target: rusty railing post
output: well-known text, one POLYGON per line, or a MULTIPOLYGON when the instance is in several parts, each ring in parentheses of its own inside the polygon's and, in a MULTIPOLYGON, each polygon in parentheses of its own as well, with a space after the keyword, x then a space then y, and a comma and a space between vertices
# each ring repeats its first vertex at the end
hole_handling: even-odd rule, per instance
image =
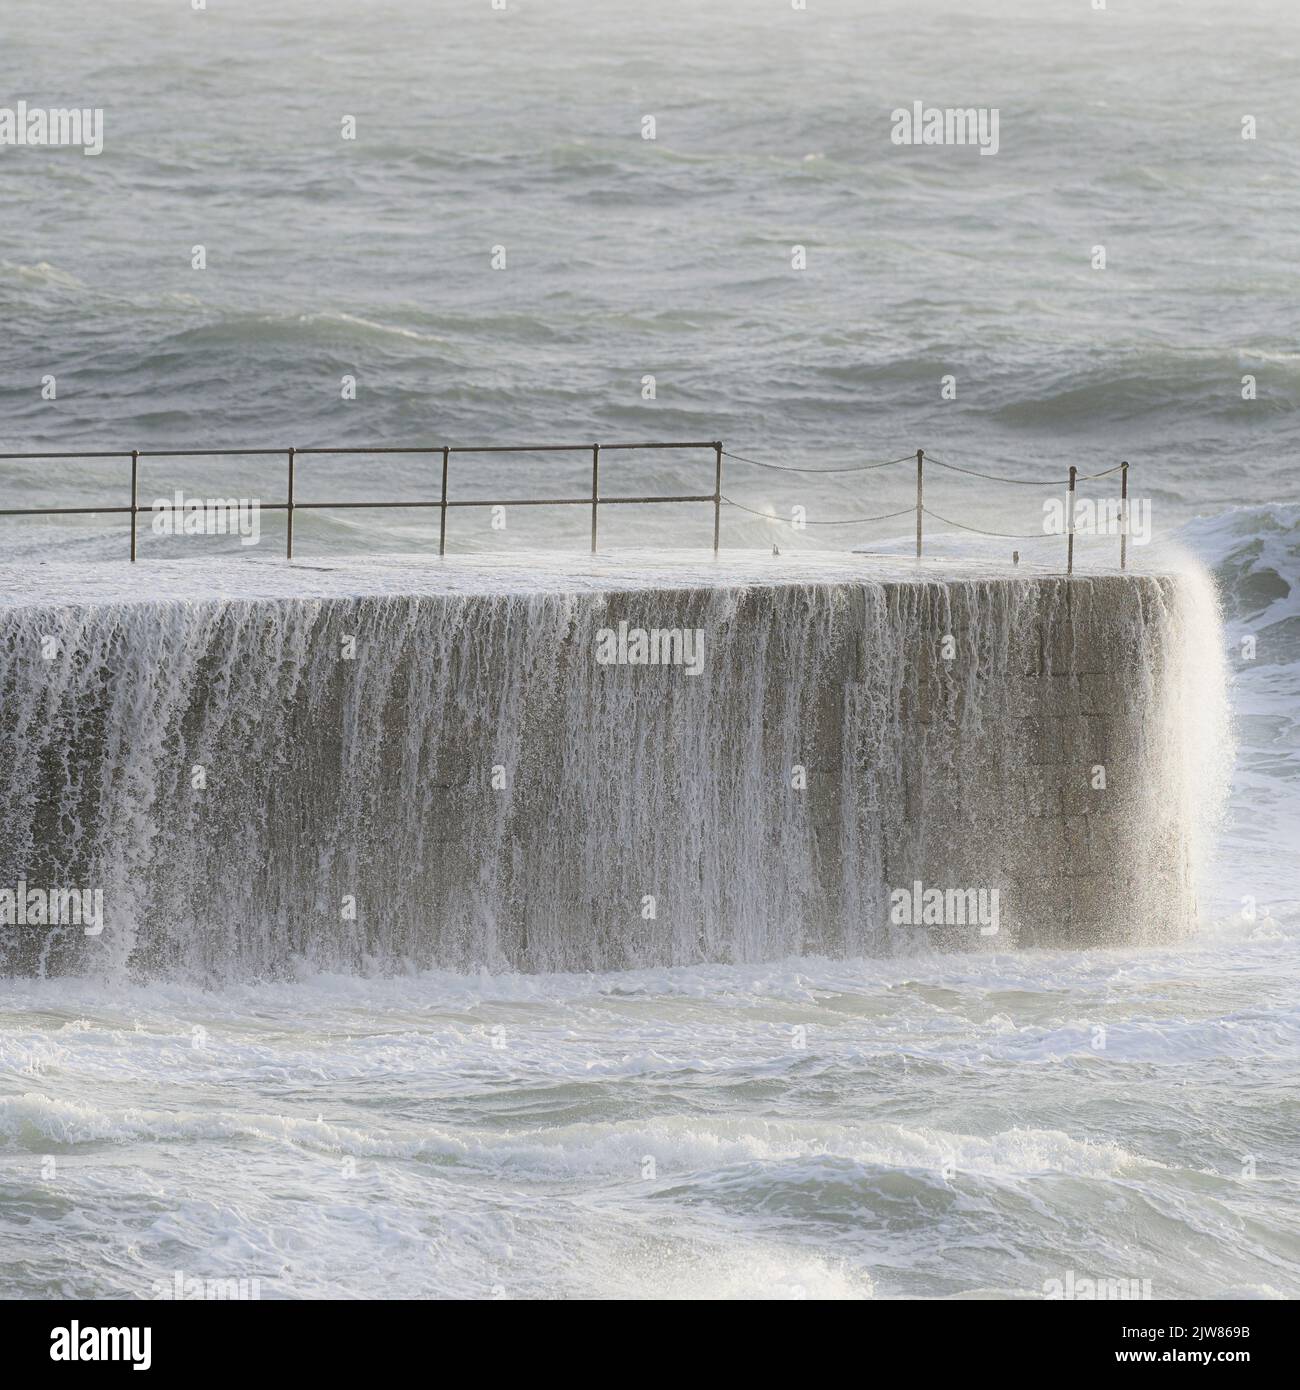
POLYGON ((445 546, 448 502, 448 484, 449 446, 444 446, 442 450, 442 467, 439 552, 440 557, 445 555, 445 546))
POLYGON ((716 559, 719 553, 720 543, 720 512, 722 497, 721 493, 723 446, 721 440, 714 443, 715 455, 714 527, 713 532, 713 551, 716 559))
POLYGON ((133 450, 131 456, 131 502, 130 525, 130 561, 135 563, 137 556, 137 511, 139 450, 133 450))
POLYGON ((1067 575, 1071 575, 1073 568, 1075 517, 1075 494, 1077 470, 1076 466, 1071 465, 1069 470, 1067 536, 1067 575))
POLYGON ((294 490, 295 476, 295 461, 296 449, 292 447, 288 449, 288 485, 287 506, 286 559, 293 559, 294 490))
POLYGON ((595 553, 597 549, 598 529, 599 479, 599 458, 600 448, 599 444, 592 444, 592 481, 591 504, 591 553, 595 553))
POLYGON ((1129 465, 1127 461, 1123 461, 1121 465, 1121 498, 1120 521, 1120 566, 1123 571, 1126 567, 1126 547, 1129 523, 1127 502, 1128 494, 1128 471, 1129 465))
POLYGON ((923 466, 924 450, 919 448, 916 452, 917 466, 916 491, 916 557, 920 558, 922 554, 923 481, 923 466))

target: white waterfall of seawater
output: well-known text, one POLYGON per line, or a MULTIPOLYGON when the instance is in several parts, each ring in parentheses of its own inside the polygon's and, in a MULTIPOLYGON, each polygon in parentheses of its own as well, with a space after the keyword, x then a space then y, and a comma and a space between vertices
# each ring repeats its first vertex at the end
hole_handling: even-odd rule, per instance
POLYGON ((1190 881, 1197 890, 1207 883, 1212 855, 1226 816, 1237 746, 1230 701, 1231 680, 1219 597, 1209 573, 1191 554, 1171 548, 1165 559, 1176 571, 1176 583, 1156 587, 1152 595, 1161 608, 1145 619, 1164 634, 1165 678, 1144 686, 1144 697, 1153 704, 1152 737, 1145 752, 1148 775, 1158 778, 1162 802, 1183 837, 1190 881))
POLYGON ((333 593, 0 608, 0 884, 86 885, 104 890, 104 934, 34 926, 4 931, 3 969, 19 973, 120 972, 211 980, 284 976, 304 966, 349 971, 431 967, 575 970, 891 951, 936 938, 890 921, 890 891, 917 878, 939 885, 1001 886, 1008 909, 1003 945, 1087 929, 1114 939, 1158 938, 1178 929, 1220 769, 1222 672, 1206 668, 1217 618, 1209 585, 1192 577, 1073 581, 1018 575, 873 579, 857 574, 797 582, 612 582, 569 589, 333 593), (602 632, 627 628, 701 634, 702 668, 598 661, 602 632), (1093 761, 1114 762, 1113 800, 1088 802, 1073 777, 1093 761))

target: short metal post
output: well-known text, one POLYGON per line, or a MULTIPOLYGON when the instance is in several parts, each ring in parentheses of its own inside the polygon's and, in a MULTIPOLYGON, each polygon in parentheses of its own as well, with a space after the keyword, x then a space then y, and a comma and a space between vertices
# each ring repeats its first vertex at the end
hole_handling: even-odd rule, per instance
POLYGON ((713 549, 715 557, 719 554, 720 540, 720 519, 722 474, 723 444, 719 441, 714 443, 715 455, 715 482, 714 505, 713 549))
POLYGON ((1067 576, 1072 574, 1073 566, 1075 518, 1075 495, 1077 468, 1071 464, 1069 471, 1068 502, 1067 576))
POLYGON ((133 450, 131 456, 132 463, 131 472, 131 502, 130 525, 130 561, 135 563, 137 556, 137 507, 139 450, 133 450))
POLYGON ((1126 567, 1126 546, 1129 526, 1127 500, 1128 496, 1128 462, 1124 461, 1121 465, 1121 498, 1120 521, 1120 566, 1123 571, 1126 567))
POLYGON ((295 473, 295 461, 296 449, 291 447, 288 451, 288 486, 287 509, 286 557, 291 560, 293 556, 294 491, 295 473))
POLYGON ((448 481, 449 447, 444 446, 442 452, 442 474, 441 497, 439 556, 445 556, 445 550, 448 498, 448 481))
POLYGON ((923 466, 924 452, 921 448, 916 451, 917 466, 916 489, 916 557, 920 558, 922 554, 923 481, 923 466))
POLYGON ((595 553, 597 549, 598 529, 599 473, 599 457, 600 445, 595 443, 592 447, 592 490, 591 513, 591 553, 595 553))

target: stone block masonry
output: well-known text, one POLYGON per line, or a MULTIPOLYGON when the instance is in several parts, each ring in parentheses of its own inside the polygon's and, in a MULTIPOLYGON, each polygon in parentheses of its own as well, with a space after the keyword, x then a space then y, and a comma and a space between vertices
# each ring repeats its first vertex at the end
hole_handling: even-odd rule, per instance
POLYGON ((353 562, 316 567, 162 562, 135 566, 132 594, 96 592, 95 581, 69 572, 57 600, 0 603, 0 882, 103 888, 106 930, 94 939, 65 926, 0 924, 0 962, 9 974, 105 970, 206 979, 278 977, 306 965, 355 971, 422 967, 571 970, 915 950, 1103 945, 1168 940, 1192 930, 1198 815, 1210 796, 1186 706, 1208 613, 1200 589, 1178 575, 1051 576, 980 566, 853 557, 775 564, 751 555, 720 562, 668 556, 638 563, 540 559, 532 569, 480 562, 353 562), (997 895, 996 934, 969 920, 899 921, 898 892, 997 895), (691 669, 682 634, 699 635, 704 659, 691 669))

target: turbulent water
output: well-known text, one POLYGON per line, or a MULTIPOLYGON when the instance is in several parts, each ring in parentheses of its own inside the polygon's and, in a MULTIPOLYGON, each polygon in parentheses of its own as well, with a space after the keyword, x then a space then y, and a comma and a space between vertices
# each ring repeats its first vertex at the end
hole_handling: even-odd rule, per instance
MULTIPOLYGON (((105 152, 0 150, 0 441, 9 450, 718 439, 745 455, 825 467, 916 450, 1012 476, 1053 478, 1130 461, 1164 531, 1204 508, 1275 499, 1297 443, 1300 372, 1292 312, 1300 215, 1300 110, 1293 99, 1300 16, 1293 4, 1111 3, 1103 13, 1071 0, 974 5, 840 1, 629 4, 373 0, 214 0, 203 14, 172 0, 66 0, 55 25, 43 0, 6 0, 0 33, 0 101, 103 107, 105 152), (1000 151, 892 145, 890 112, 914 103, 1000 109, 1000 151), (1242 401, 1242 376, 1257 378, 1258 399, 1242 401), (1256 117, 1257 140, 1241 139, 1243 115, 1256 117), (943 375, 955 376, 956 400, 940 399, 943 375)), ((805 504, 813 520, 886 513, 912 502, 905 471, 799 479, 728 463, 728 494, 757 509, 805 504)), ((303 463, 299 499, 436 495, 436 469, 378 457, 303 463)), ((126 459, 7 469, 13 507, 127 499, 126 459)), ((1038 529, 1038 494, 944 473, 929 484, 937 513, 1005 532, 1038 529)), ((573 491, 588 463, 543 456, 503 463, 457 461, 451 486, 463 496, 573 491)), ((141 471, 146 501, 178 486, 281 500, 282 466, 149 460, 141 471)), ((517 511, 503 536, 477 511, 453 518, 457 548, 583 540, 586 516, 517 511)), ((711 457, 611 462, 606 489, 711 491, 711 457)), ((607 536, 707 541, 708 508, 610 510, 607 536)), ((378 523, 357 512, 299 518, 300 548, 355 547, 378 523)), ((428 545, 432 530, 418 513, 383 517, 383 547, 428 545)), ((729 511, 724 538, 735 545, 780 539, 764 521, 729 511)), ((838 545, 888 533, 888 526, 806 532, 838 545)), ((105 555, 123 553, 122 520, 95 524, 105 555)), ((9 527, 39 539, 44 522, 9 527)))
MULTIPOLYGON (((480 968, 390 975, 301 965, 298 978, 152 981, 113 971, 0 983, 0 1294, 157 1295, 179 1272, 280 1296, 1040 1297, 1052 1278, 1150 1278, 1153 1295, 1300 1296, 1297 1133, 1300 568, 1294 321, 1300 122, 1293 96, 1300 14, 1291 4, 1118 5, 758 4, 349 4, 339 0, 71 3, 7 0, 0 18, 0 101, 104 107, 106 153, 0 149, 0 451, 722 438, 737 455, 825 469, 926 450, 965 468, 1051 480, 1129 460, 1158 539, 1196 555, 1218 582, 1225 629, 1201 628, 1205 695, 1190 672, 1189 721, 1228 668, 1236 751, 1231 797, 1202 885, 1197 937, 1164 946, 877 957, 756 950, 747 961, 513 975, 484 953, 480 968), (889 111, 913 103, 1000 107, 1000 153, 892 146, 889 111)), ((67 610, 51 560, 102 561, 108 586, 128 587, 124 518, 3 519, 3 594, 67 610)), ((786 475, 728 459, 724 491, 747 508, 834 522, 910 506, 911 471, 786 475)), ((299 556, 428 552, 438 534, 427 513, 300 513, 299 556)), ((130 471, 121 459, 3 464, 5 507, 124 504, 130 471)), ((1015 536, 1041 531, 1042 492, 934 467, 925 495, 936 514, 1015 536)), ((436 496, 436 462, 310 457, 299 465, 299 499, 436 496)), ((453 552, 586 545, 586 511, 454 512, 453 552)), ((724 507, 724 546, 906 550, 909 519, 798 530, 724 507)), ((283 499, 282 462, 144 462, 142 501, 172 492, 283 499)), ((456 459, 456 496, 583 491, 587 458, 456 459)), ((605 549, 709 543, 710 508, 611 507, 600 523, 605 549)), ((623 455, 605 466, 608 491, 712 490, 712 455, 623 455)), ((960 537, 927 520, 933 552, 1059 564, 1059 542, 960 537)), ((141 553, 182 561, 239 547, 144 532, 141 553)), ((106 787, 129 808, 162 794, 133 736, 133 788, 106 787)), ((43 767, 45 802, 74 807, 75 764, 43 767)), ((260 562, 222 583, 235 606, 258 599, 260 562)), ((1114 563, 1114 538, 1079 539, 1081 570, 1114 563)), ((183 901, 155 929, 187 950, 183 901)), ((205 899, 206 918, 238 936, 242 918, 205 899)), ((238 713, 251 740, 268 732, 250 701, 238 713)), ((261 552, 281 544, 283 520, 268 515, 261 552)), ((243 903, 243 866, 215 887, 243 903)), ((163 863, 147 886, 168 902, 163 863)))

